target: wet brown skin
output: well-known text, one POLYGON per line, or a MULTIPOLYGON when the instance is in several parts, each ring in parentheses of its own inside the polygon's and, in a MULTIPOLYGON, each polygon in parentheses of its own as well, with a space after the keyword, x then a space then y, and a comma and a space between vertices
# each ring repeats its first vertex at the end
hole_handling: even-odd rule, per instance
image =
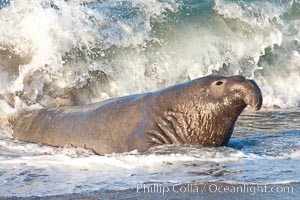
POLYGON ((236 120, 247 105, 249 105, 256 110, 260 110, 262 103, 262 94, 256 83, 252 80, 248 80, 241 76, 224 77, 211 75, 173 86, 154 92, 132 95, 89 105, 43 109, 21 114, 12 124, 14 137, 21 140, 46 144, 56 146, 63 146, 69 144, 76 146, 82 146, 93 150, 99 154, 104 154, 116 152, 125 152, 133 150, 143 151, 154 146, 168 144, 184 144, 210 146, 219 147, 227 144, 233 131, 236 120))

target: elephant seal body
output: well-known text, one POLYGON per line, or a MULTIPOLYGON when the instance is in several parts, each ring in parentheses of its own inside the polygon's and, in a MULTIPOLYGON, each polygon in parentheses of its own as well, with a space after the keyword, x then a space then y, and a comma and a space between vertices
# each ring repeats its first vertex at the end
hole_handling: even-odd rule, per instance
POLYGON ((142 151, 154 146, 166 144, 187 144, 219 147, 227 144, 233 131, 236 120, 245 107, 249 105, 256 110, 260 110, 262 103, 262 94, 256 83, 241 76, 224 77, 220 76, 208 76, 153 92, 128 96, 88 105, 45 109, 28 112, 21 115, 13 122, 13 134, 15 138, 27 141, 36 142, 57 146, 63 146, 69 144, 76 146, 82 146, 93 150, 99 154, 130 151, 135 149, 142 151))

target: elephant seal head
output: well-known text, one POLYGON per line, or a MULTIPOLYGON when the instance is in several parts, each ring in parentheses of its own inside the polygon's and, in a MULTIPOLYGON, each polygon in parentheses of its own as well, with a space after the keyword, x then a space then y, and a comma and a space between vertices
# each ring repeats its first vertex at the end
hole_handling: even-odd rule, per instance
POLYGON ((261 91, 257 84, 252 80, 247 79, 242 76, 232 76, 228 77, 211 75, 191 81, 179 88, 175 87, 170 89, 167 95, 162 95, 164 104, 160 103, 159 110, 163 107, 169 107, 168 111, 163 113, 157 123, 161 133, 165 136, 159 138, 170 138, 164 140, 165 143, 178 144, 186 144, 208 146, 223 146, 227 144, 233 131, 235 123, 238 117, 248 104, 255 110, 261 109, 263 99, 261 91))
POLYGON ((229 77, 215 76, 211 76, 212 79, 209 85, 208 90, 208 95, 211 95, 212 102, 218 103, 222 103, 224 107, 228 106, 229 108, 240 107, 244 109, 247 105, 251 106, 255 110, 259 110, 262 105, 262 94, 260 89, 256 83, 252 80, 247 79, 242 76, 233 76, 229 77))
POLYGON ((235 123, 238 117, 245 108, 245 107, 249 105, 256 111, 261 109, 263 99, 261 90, 256 83, 252 80, 247 79, 242 76, 232 76, 228 77, 220 76, 208 76, 206 86, 202 94, 200 94, 199 108, 201 117, 200 118, 201 123, 200 126, 199 136, 201 144, 207 146, 222 146, 227 144, 233 131, 235 123))

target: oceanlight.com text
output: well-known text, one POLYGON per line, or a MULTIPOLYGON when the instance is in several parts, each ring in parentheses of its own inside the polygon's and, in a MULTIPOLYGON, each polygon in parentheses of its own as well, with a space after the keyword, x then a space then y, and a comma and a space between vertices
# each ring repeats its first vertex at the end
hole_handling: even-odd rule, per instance
POLYGON ((294 189, 292 185, 262 185, 244 184, 232 185, 213 183, 209 183, 205 184, 198 184, 200 185, 192 184, 176 184, 172 185, 156 184, 137 184, 136 189, 136 193, 159 193, 163 195, 167 193, 228 193, 245 194, 254 195, 258 193, 293 193, 294 189))

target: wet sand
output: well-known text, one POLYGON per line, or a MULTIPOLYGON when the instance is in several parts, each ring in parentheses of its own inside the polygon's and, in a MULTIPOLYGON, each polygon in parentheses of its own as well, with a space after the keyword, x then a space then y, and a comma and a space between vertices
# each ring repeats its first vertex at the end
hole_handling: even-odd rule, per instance
POLYGON ((209 183, 198 183, 194 184, 177 185, 165 186, 152 184, 152 186, 143 188, 142 184, 139 187, 139 191, 137 188, 125 190, 102 190, 77 194, 68 194, 52 196, 34 197, 0 197, 0 199, 5 199, 9 200, 18 199, 29 199, 27 200, 44 199, 56 200, 65 199, 80 200, 84 199, 88 200, 101 199, 118 199, 122 200, 127 199, 141 199, 145 200, 168 199, 185 199, 189 200, 200 199, 217 199, 234 200, 245 199, 243 200, 252 199, 273 199, 284 200, 299 199, 300 193, 300 183, 289 184, 265 185, 236 184, 209 183))

